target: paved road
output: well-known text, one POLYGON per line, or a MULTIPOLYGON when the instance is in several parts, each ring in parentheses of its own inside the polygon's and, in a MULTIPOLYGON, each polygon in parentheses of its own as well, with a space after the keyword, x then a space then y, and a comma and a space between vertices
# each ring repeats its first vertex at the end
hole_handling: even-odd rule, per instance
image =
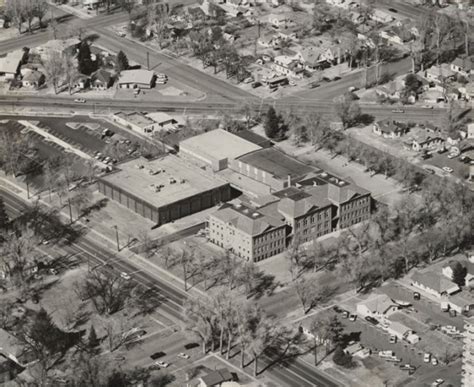
MULTIPOLYGON (((62 249, 70 254, 78 255, 90 263, 103 266, 107 270, 112 270, 118 272, 126 272, 131 273, 134 280, 151 289, 155 289, 163 299, 158 309, 163 311, 174 318, 178 321, 182 321, 182 308, 187 295, 180 290, 159 278, 155 277, 144 271, 137 271, 135 266, 130 262, 112 254, 111 252, 95 242, 86 235, 78 238, 73 244, 63 246, 62 249), (105 265, 112 260, 112 267, 105 265)), ((315 385, 322 387, 336 387, 339 385, 322 372, 308 365, 299 359, 281 369, 274 365, 267 371, 276 379, 291 387, 303 387, 315 385)), ((19 213, 29 205, 6 189, 0 188, 0 192, 7 208, 10 213, 19 213)), ((267 364, 272 360, 262 356, 261 365, 267 364)))
MULTIPOLYGON (((83 104, 75 103, 72 98, 50 96, 46 99, 40 96, 0 96, 0 106, 4 106, 7 111, 22 111, 18 108, 42 108, 46 111, 57 112, 62 111, 84 113, 92 111, 99 113, 113 113, 117 111, 158 111, 196 113, 213 113, 218 114, 223 111, 236 111, 237 105, 232 101, 209 102, 205 101, 187 102, 170 102, 162 101, 152 102, 133 100, 99 99, 89 99, 83 104)), ((446 113, 446 109, 442 108, 429 109, 410 106, 403 107, 404 113, 393 113, 395 107, 391 106, 359 103, 363 112, 372 115, 377 119, 390 118, 399 120, 432 121, 438 122, 442 116, 446 113)), ((327 115, 334 116, 334 103, 330 100, 316 100, 302 99, 290 101, 265 101, 262 107, 259 102, 253 106, 256 111, 260 110, 265 111, 267 107, 273 105, 277 108, 285 109, 290 107, 295 110, 302 111, 312 110, 327 115)), ((470 111, 466 117, 474 118, 474 112, 470 111)))

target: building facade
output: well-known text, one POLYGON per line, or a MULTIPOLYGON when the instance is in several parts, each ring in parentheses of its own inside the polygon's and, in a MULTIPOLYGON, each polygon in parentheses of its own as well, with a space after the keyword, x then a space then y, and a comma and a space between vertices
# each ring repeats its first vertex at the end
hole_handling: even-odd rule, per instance
POLYGON ((474 387, 474 317, 469 318, 465 319, 464 332, 464 348, 462 362, 463 375, 462 376, 462 387, 474 387))
POLYGON ((276 218, 272 218, 264 215, 257 211, 241 204, 225 204, 211 215, 208 221, 209 235, 209 240, 215 244, 230 251, 240 257, 250 261, 257 262, 283 252, 286 248, 286 226, 284 222, 276 218))

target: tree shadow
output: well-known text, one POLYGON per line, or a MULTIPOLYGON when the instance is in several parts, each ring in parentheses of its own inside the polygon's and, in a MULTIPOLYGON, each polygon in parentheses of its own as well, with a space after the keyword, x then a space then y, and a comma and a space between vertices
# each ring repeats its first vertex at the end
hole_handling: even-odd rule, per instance
POLYGON ((251 298, 252 297, 257 300, 264 296, 264 295, 271 296, 275 290, 280 284, 279 282, 275 282, 275 276, 264 272, 260 270, 256 275, 256 284, 252 290, 249 294, 247 298, 251 298))
POLYGON ((81 216, 88 216, 93 212, 97 212, 106 207, 109 201, 109 199, 108 198, 104 198, 97 201, 97 202, 83 210, 81 216))
POLYGON ((133 306, 137 310, 132 317, 148 315, 154 312, 166 299, 158 290, 153 288, 149 288, 140 292, 138 296, 132 298, 133 306))

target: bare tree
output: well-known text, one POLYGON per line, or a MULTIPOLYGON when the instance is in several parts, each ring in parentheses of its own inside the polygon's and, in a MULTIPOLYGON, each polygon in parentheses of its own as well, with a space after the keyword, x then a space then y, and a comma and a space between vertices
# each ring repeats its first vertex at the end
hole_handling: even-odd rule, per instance
POLYGON ((187 299, 184 306, 185 326, 185 331, 191 334, 192 336, 197 337, 201 340, 203 354, 206 354, 208 342, 212 340, 215 326, 214 324, 215 320, 214 312, 208 307, 208 300, 197 298, 199 299, 187 299))
POLYGON ((43 24, 43 20, 48 10, 49 6, 46 0, 32 0, 32 1, 34 5, 34 12, 39 21, 39 27, 42 28, 43 24))
POLYGON ((327 301, 329 297, 333 292, 330 287, 321 285, 316 280, 308 281, 303 278, 294 280, 293 287, 302 305, 304 314, 307 313, 319 303, 327 301))
POLYGON ((80 218, 83 212, 91 205, 92 199, 92 193, 88 187, 80 186, 75 190, 74 194, 70 200, 72 206, 75 210, 78 218, 80 218))
POLYGON ((55 94, 58 94, 58 88, 61 81, 64 75, 64 69, 63 58, 61 54, 56 51, 52 51, 49 55, 43 62, 43 64, 47 81, 54 87, 55 94))
POLYGON ((71 95, 74 84, 77 79, 79 75, 79 72, 77 67, 77 63, 76 59, 72 55, 68 53, 64 53, 62 58, 63 62, 63 69, 62 69, 68 89, 69 95, 71 95))
POLYGON ((25 9, 25 4, 26 4, 25 0, 5 0, 5 12, 13 23, 17 28, 21 35, 22 29, 22 25, 26 18, 25 9))
POLYGON ((33 21, 36 16, 36 11, 35 2, 30 0, 16 0, 22 2, 23 2, 24 17, 25 17, 27 24, 28 28, 28 32, 32 33, 32 25, 33 21))
POLYGON ((84 298, 91 299, 95 309, 100 314, 112 314, 123 308, 127 300, 132 296, 132 292, 135 286, 134 284, 111 272, 104 271, 99 268, 89 272, 85 278, 80 282, 76 283, 76 291, 84 298))

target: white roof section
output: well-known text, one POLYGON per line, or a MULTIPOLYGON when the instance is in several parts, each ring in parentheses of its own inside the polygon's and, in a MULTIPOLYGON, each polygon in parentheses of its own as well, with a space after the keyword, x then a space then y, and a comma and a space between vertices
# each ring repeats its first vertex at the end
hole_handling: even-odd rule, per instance
POLYGON ((136 69, 134 70, 126 70, 122 71, 120 75, 119 82, 121 84, 135 83, 140 84, 150 84, 154 76, 154 72, 149 70, 141 69, 136 69))
POLYGON ((180 149, 184 149, 191 150, 195 153, 217 160, 228 159, 234 159, 251 152, 261 149, 261 147, 255 144, 222 129, 216 129, 193 137, 180 142, 180 149))
POLYGON ((17 70, 24 53, 23 50, 17 50, 7 54, 5 57, 0 58, 0 72, 4 73, 8 73, 15 74, 17 70))

